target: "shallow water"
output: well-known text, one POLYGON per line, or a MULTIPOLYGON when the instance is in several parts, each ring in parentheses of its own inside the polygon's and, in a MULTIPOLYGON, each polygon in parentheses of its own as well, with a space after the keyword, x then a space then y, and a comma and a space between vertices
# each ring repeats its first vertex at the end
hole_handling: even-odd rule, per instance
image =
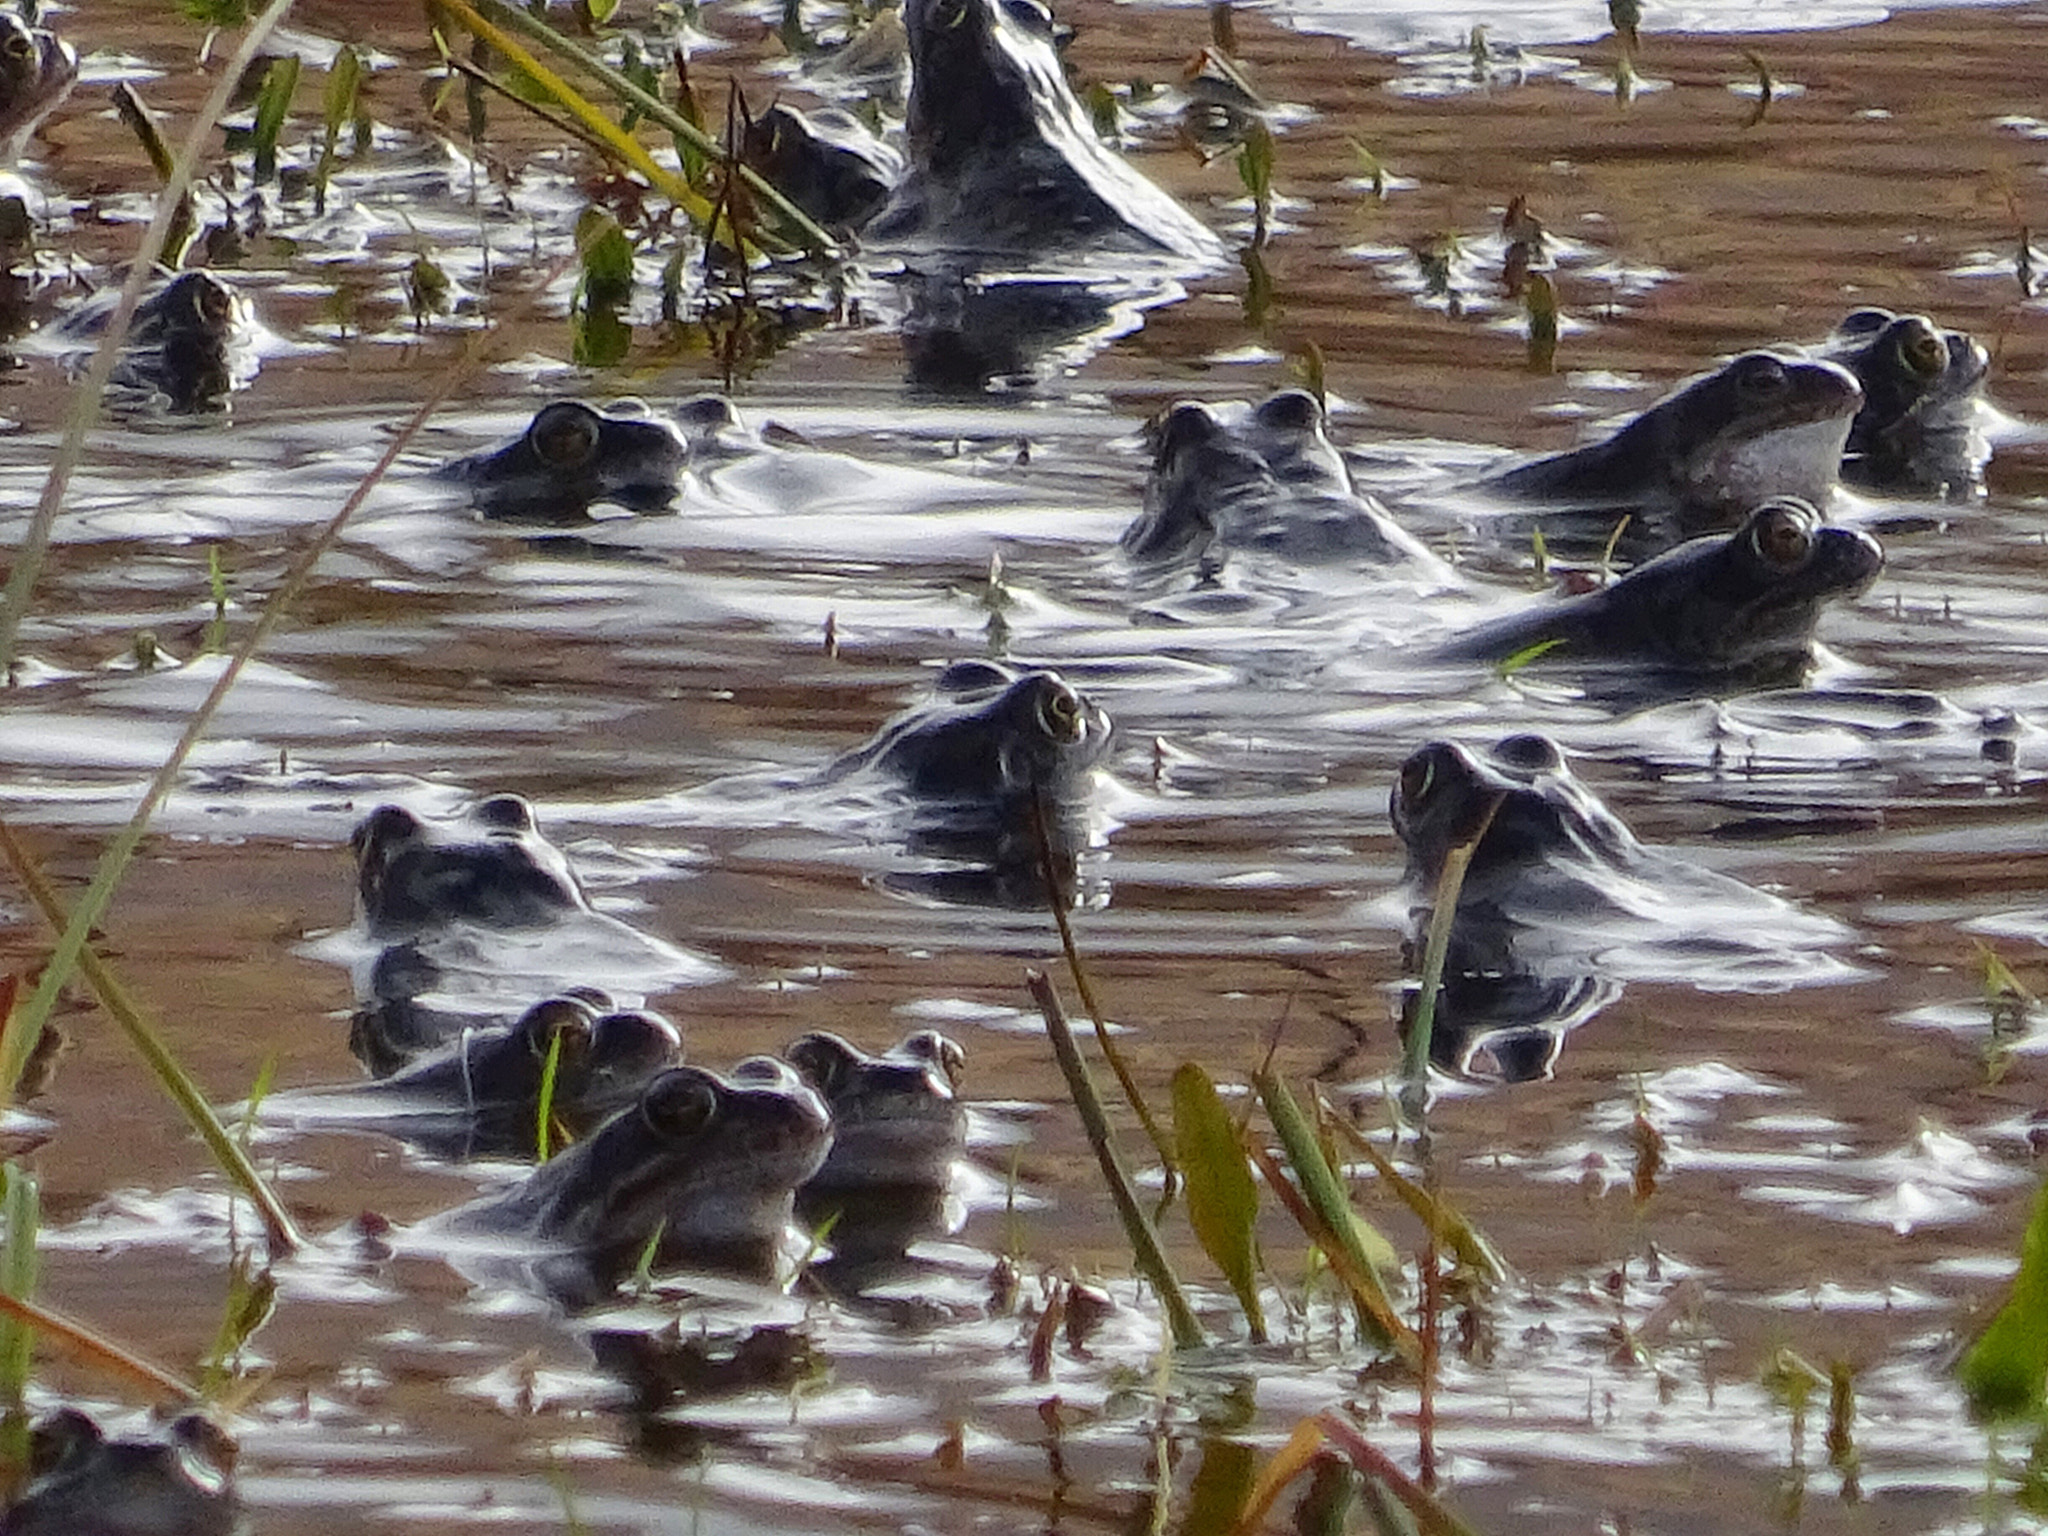
MULTIPOLYGON (((907 390, 896 336, 853 324, 804 337, 739 380, 741 408, 815 443, 692 485, 678 514, 547 533, 478 523, 425 469, 508 436, 551 393, 678 399, 719 382, 700 337, 660 338, 649 300, 629 366, 594 377, 569 369, 560 255, 588 167, 509 116, 473 172, 421 114, 422 39, 377 28, 379 148, 323 217, 267 194, 241 270, 268 326, 288 342, 218 424, 114 423, 96 437, 23 642, 36 663, 0 718, 0 806, 73 889, 211 681, 209 554, 220 552, 231 642, 408 410, 478 337, 474 312, 414 332, 398 279, 422 241, 493 311, 492 360, 375 494, 221 715, 107 918, 107 949, 217 1100, 238 1099, 270 1056, 285 1088, 347 1080, 349 828, 386 798, 432 813, 501 789, 531 796, 605 912, 719 961, 721 976, 660 998, 711 1065, 830 1027, 873 1047, 936 1026, 966 1045, 980 1178, 966 1227, 891 1297, 861 1307, 715 1289, 604 1321, 723 1338, 769 1323, 798 1328, 823 1365, 802 1383, 628 1413, 578 1323, 406 1245, 387 1257, 350 1228, 366 1209, 409 1224, 510 1176, 438 1164, 374 1133, 277 1128, 258 1141, 315 1248, 279 1268, 280 1305, 244 1362, 262 1378, 240 1420, 242 1486, 264 1532, 462 1529, 648 1531, 1125 1526, 1166 1496, 1166 1529, 1188 1529, 1191 1488, 1332 1402, 1356 1403, 1387 1453, 1413 1466, 1415 1393, 1371 1379, 1323 1295, 1263 1350, 1230 1342, 1163 1373, 1155 1309, 1135 1288, 1019 978, 1058 955, 1045 915, 936 902, 895 817, 809 779, 925 688, 939 663, 989 651, 1057 667, 1111 711, 1122 733, 1080 863, 1079 945, 1148 1090, 1188 1058, 1234 1079, 1281 1029, 1280 1061, 1378 1129, 1397 1044, 1401 853, 1385 821, 1393 770, 1424 739, 1546 729, 1644 840, 1776 893, 1850 931, 1804 985, 1741 991, 1667 953, 1567 1037, 1547 1082, 1445 1084, 1433 1118, 1447 1183, 1518 1271, 1437 1394, 1437 1449, 1450 1497, 1484 1530, 2013 1530, 2029 1519, 1984 1496, 1986 1439, 1964 1416, 1946 1360, 1999 1290, 2035 1179, 2043 1031, 2035 1013, 1993 1029, 1977 942, 2041 990, 2046 449, 2019 427, 1998 447, 1984 503, 1851 506, 1887 542, 1888 573, 1822 625, 1834 657, 1811 692, 1611 714, 1551 686, 1420 666, 1407 652, 1511 592, 1520 553, 1465 546, 1468 591, 1362 599, 1338 578, 1253 567, 1221 603, 1138 582, 1107 553, 1138 505, 1142 417, 1174 397, 1246 398, 1288 381, 1284 353, 1317 342, 1354 467, 1439 548, 1465 526, 1443 486, 1506 451, 1560 447, 1734 349, 1821 336, 1855 304, 1926 310, 1986 342, 1993 398, 2019 423, 2048 422, 2048 307, 2012 275, 2022 222, 2044 225, 2039 81, 2048 75, 2048 10, 2023 5, 1760 38, 1647 36, 1639 73, 1669 86, 1616 105, 1609 42, 1515 85, 1238 16, 1240 50, 1270 98, 1306 107, 1280 133, 1273 308, 1254 323, 1230 271, 1036 390, 960 399, 907 390), (1014 1248, 1027 1274, 1100 1271, 1119 1307, 1085 1351, 1059 1350, 1049 1385, 1027 1379, 1029 1317, 987 1312, 991 1255, 1014 1248), (1532 375, 1486 240, 1517 193, 1560 235, 1561 372, 1532 375), (1778 1347, 1857 1370, 1855 1493, 1759 1380, 1778 1347), (1423 302, 1408 251, 1449 230, 1473 253, 1458 304, 1423 302), (1655 1195, 1630 1193, 1638 1110, 1666 1140, 1655 1195), (1754 127, 1743 46, 1791 85, 1754 127), (1356 138, 1399 178, 1382 202, 1359 181, 1356 138), (184 665, 134 668, 138 629, 184 665)), ((45 1297, 180 1367, 204 1356, 249 1221, 98 1015, 67 1012, 76 1044, 47 1098, 45 1297)), ((162 111, 197 101, 193 29, 149 6, 87 5, 63 17, 92 78, 28 151, 69 271, 98 282, 133 239, 148 173, 97 94, 124 74, 162 111)), ((1197 10, 1065 6, 1084 77, 1169 80, 1209 36, 1197 10)), ((37 353, 0 380, 0 527, 17 539, 66 403, 61 364, 37 353)), ((1249 225, 1233 166, 1191 160, 1156 114, 1135 119, 1142 164, 1218 229, 1249 225)), ((711 6, 699 90, 735 69, 766 99, 760 16, 711 6)), ((325 4, 299 17, 313 35, 360 37, 378 8, 325 4)), ((109 1404, 106 1383, 54 1360, 40 1390, 109 1404)), ((1268 1224, 1275 1292, 1299 1294, 1298 1247, 1268 1224)), ((43 941, 10 900, 0 953, 26 965, 43 941)), ((1209 1276, 1177 1216, 1169 1225, 1188 1274, 1209 1276)), ((45 317, 79 286, 58 276, 32 302, 45 317)), ((1234 1315, 1214 1285, 1203 1310, 1225 1339, 1234 1315)), ((1368 1194, 1404 1246, 1417 1234, 1368 1194)))

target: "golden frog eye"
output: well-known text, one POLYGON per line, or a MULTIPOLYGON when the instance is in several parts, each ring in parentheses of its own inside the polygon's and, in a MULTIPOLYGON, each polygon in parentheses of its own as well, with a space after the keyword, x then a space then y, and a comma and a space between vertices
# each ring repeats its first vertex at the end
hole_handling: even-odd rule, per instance
POLYGON ((0 47, 4 47, 7 56, 16 60, 26 61, 34 56, 36 49, 32 37, 24 31, 15 30, 8 33, 4 42, 0 47))
POLYGON ((537 414, 528 430, 528 440, 537 458, 550 469, 578 471, 590 463, 597 451, 600 429, 598 414, 580 403, 563 401, 549 405, 537 414))
POLYGON ((1916 318, 1903 329, 1898 341, 1899 357, 1909 371, 1922 378, 1931 379, 1939 376, 1947 368, 1949 352, 1945 339, 1931 323, 1916 318))
POLYGON ((559 1065, 567 1065, 587 1055, 592 1036, 592 1021, 587 1009, 569 999, 557 998, 535 1005, 521 1020, 528 1048, 536 1060, 544 1061, 553 1053, 559 1065))
POLYGON ((949 1086, 957 1087, 965 1067, 965 1056, 963 1048, 949 1037, 936 1031, 928 1030, 915 1033, 904 1042, 903 1049, 904 1053, 938 1068, 949 1086))
POLYGON ((1780 570, 1794 569, 1806 560, 1812 548, 1814 533, 1811 516, 1789 505, 1774 504, 1761 509, 1756 516, 1751 538, 1753 549, 1769 565, 1780 570))
POLYGON ((1040 721, 1048 736, 1059 742, 1077 742, 1084 733, 1083 708, 1079 697, 1072 689, 1061 683, 1054 683, 1045 690, 1040 701, 1040 721))

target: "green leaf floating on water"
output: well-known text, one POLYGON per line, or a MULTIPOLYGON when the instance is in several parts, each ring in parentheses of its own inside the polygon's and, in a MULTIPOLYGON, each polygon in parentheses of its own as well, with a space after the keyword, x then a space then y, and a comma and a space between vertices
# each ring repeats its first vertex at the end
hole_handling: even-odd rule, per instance
POLYGON ((1239 1298, 1254 1342, 1265 1342, 1266 1330, 1258 1295, 1254 1226, 1258 1211, 1258 1190, 1247 1163, 1236 1124, 1205 1071, 1197 1063, 1183 1063, 1174 1074, 1171 1085, 1177 1160, 1186 1183, 1189 1222, 1206 1253, 1215 1262, 1239 1298))
POLYGON ((2037 1196, 2022 1242, 2019 1270, 2007 1301, 1957 1365, 1958 1378, 1974 1415, 1982 1419, 2010 1419, 2039 1411, 2043 1401, 2044 1379, 2048 1379, 2048 1182, 2037 1196))

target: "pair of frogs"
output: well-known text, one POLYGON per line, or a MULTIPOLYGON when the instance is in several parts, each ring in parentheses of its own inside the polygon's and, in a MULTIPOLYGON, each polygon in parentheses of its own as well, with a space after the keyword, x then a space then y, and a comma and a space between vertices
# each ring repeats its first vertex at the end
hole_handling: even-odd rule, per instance
MULTIPOLYGON (((1500 520, 1519 534, 1540 526, 1552 548, 1601 550, 1622 526, 1621 552, 1646 562, 1608 588, 1494 621, 1436 648, 1437 659, 1497 662, 1552 652, 1577 669, 1626 668, 1649 693, 1797 683, 1812 666, 1814 628, 1825 603, 1864 592, 1882 568, 1882 549, 1864 532, 1825 525, 1823 513, 1840 475, 1876 488, 1965 491, 1978 485, 1987 451, 1979 420, 1987 354, 1972 338, 1919 316, 1866 308, 1852 314, 1813 357, 1754 351, 1687 385, 1598 443, 1501 472, 1471 488, 1481 500, 1542 507, 1500 520)), ((1151 425, 1153 460, 1142 513, 1123 535, 1123 550, 1138 562, 1195 563, 1207 574, 1235 549, 1276 550, 1299 562, 1337 558, 1413 584, 1448 585, 1453 576, 1353 487, 1314 398, 1292 389, 1235 413, 1183 402, 1151 425)))

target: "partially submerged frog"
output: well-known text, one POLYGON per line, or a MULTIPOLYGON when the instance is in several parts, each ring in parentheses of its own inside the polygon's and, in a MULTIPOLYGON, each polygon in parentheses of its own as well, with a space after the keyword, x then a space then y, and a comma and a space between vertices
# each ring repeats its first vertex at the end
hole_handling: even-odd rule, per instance
POLYGON ((461 458, 437 472, 468 487, 475 505, 485 516, 517 521, 579 521, 594 504, 611 503, 631 511, 652 512, 666 508, 675 498, 691 452, 675 425, 654 416, 640 400, 616 401, 600 410, 575 400, 558 400, 541 407, 519 438, 497 449, 461 458))
POLYGON ((354 828, 350 842, 357 861, 358 915, 373 938, 390 939, 457 922, 498 929, 539 928, 589 906, 565 856, 539 833, 530 803, 517 795, 499 794, 480 800, 455 817, 426 819, 394 803, 380 806, 354 828))
POLYGON ((791 1044, 783 1055, 826 1102, 834 1121, 834 1146, 824 1165, 805 1185, 799 1201, 821 1209, 836 1200, 921 1189, 943 1191, 963 1145, 966 1118, 956 1092, 965 1061, 961 1046, 941 1033, 918 1030, 885 1054, 870 1055, 832 1032, 811 1032, 791 1044))
POLYGON ((1050 801, 1086 799, 1093 770, 1108 752, 1113 729, 1106 713, 1050 669, 1021 669, 990 661, 960 661, 947 666, 934 685, 935 697, 886 723, 871 742, 835 761, 824 773, 827 784, 867 771, 890 778, 914 799, 936 806, 1007 817, 1041 793, 1050 801))
POLYGON ((511 1021, 540 993, 572 975, 588 985, 641 994, 666 986, 699 982, 721 973, 717 966, 593 909, 566 856, 539 832, 530 804, 514 794, 486 797, 451 817, 423 817, 395 804, 380 805, 354 829, 357 925, 347 959, 357 967, 358 1008, 350 1044, 373 1073, 384 1074, 472 1029, 511 1021))
POLYGON ((77 78, 77 56, 71 45, 47 29, 31 25, 14 11, 0 12, 0 158, 10 164, 17 158, 26 139, 43 117, 66 98, 77 78))
POLYGON ((1991 454, 1982 419, 1985 411, 1982 390, 1989 363, 1987 351, 1967 332, 1943 329, 1925 315, 1896 314, 1880 307, 1854 310, 1816 351, 1853 371, 1865 394, 1846 441, 1843 475, 1861 486, 1966 495, 1981 488, 1983 467, 1991 454))
POLYGON ((1145 486, 1143 511, 1121 536, 1120 545, 1134 560, 1196 562, 1211 570, 1230 549, 1264 550, 1302 562, 1359 561, 1437 583, 1454 581, 1449 569, 1395 522, 1376 502, 1357 493, 1341 455, 1327 437, 1323 407, 1306 389, 1283 390, 1233 419, 1199 403, 1177 403, 1149 429, 1155 458, 1145 486))
POLYGON ((1623 515, 1631 519, 1622 546, 1640 558, 1682 539, 1735 526, 1761 501, 1790 495, 1824 508, 1837 484, 1843 449, 1864 394, 1853 373, 1838 363, 1758 351, 1741 355, 1711 374, 1695 379, 1600 442, 1507 470, 1479 483, 1485 494, 1544 505, 1544 513, 1531 516, 1554 546, 1604 543, 1623 515))
POLYGON ((741 157, 817 223, 829 229, 860 227, 878 213, 903 175, 903 156, 876 136, 849 111, 828 107, 805 111, 777 101, 748 123, 741 145, 741 157))
POLYGON ((1612 672, 1632 691, 1644 694, 1730 690, 1797 683, 1812 670, 1817 619, 1827 603, 1865 592, 1883 568, 1883 550, 1867 532, 1825 525, 1811 504, 1781 496, 1762 503, 1732 534, 1691 539, 1591 594, 1539 603, 1528 610, 1481 626, 1442 648, 1446 657, 1499 662, 1525 655, 1535 664, 1561 664, 1583 673, 1612 672))
MULTIPOLYGON (((231 393, 248 385, 260 367, 250 303, 232 283, 210 271, 195 268, 171 276, 145 290, 132 319, 110 381, 128 403, 184 416, 223 409, 231 393)), ((81 355, 97 346, 118 303, 118 287, 101 291, 50 326, 39 344, 61 353, 81 355)))
POLYGON ((1447 859, 1454 848, 1472 846, 1453 922, 1453 950, 1462 944, 1475 969, 1536 971, 1547 977, 1586 975, 1589 962, 1608 977, 1653 976, 1719 986, 1782 986, 1789 982, 1840 979, 1847 969, 1810 951, 1848 938, 1847 930, 1724 876, 1646 846, 1572 774, 1555 741, 1527 733, 1506 738, 1482 754, 1452 741, 1432 741, 1404 761, 1389 801, 1390 820, 1408 855, 1405 879, 1412 949, 1418 956, 1447 859))
POLYGON ((532 1156, 538 1141, 538 1114, 544 1080, 553 1071, 549 1099, 554 1140, 578 1138, 633 1101, 655 1075, 683 1062, 683 1039, 675 1023, 646 1009, 616 1009, 601 991, 586 989, 541 1000, 507 1027, 465 1030, 451 1046, 407 1063, 399 1056, 400 1070, 371 1084, 270 1095, 261 1106, 266 1120, 302 1124, 345 1124, 386 1130, 438 1155, 459 1159, 483 1156, 532 1156))
POLYGON ((511 1190, 473 1202, 437 1222, 440 1231, 531 1246, 530 1268, 549 1292, 577 1301, 595 1301, 647 1257, 655 1270, 688 1267, 769 1279, 778 1268, 790 1227, 795 1191, 823 1165, 833 1138, 825 1102, 785 1063, 757 1056, 740 1062, 727 1077, 690 1065, 669 1070, 650 1082, 635 1103, 539 1168, 511 1190))
POLYGON ((1097 839, 1090 820, 1098 767, 1108 753, 1114 731, 1107 714, 1053 671, 963 660, 949 665, 936 680, 933 698, 886 722, 872 741, 834 761, 820 777, 824 785, 907 803, 905 850, 926 866, 886 877, 885 883, 937 900, 983 906, 1041 908, 1047 900, 1039 831, 1063 900, 1082 900, 1078 858, 1097 839))
POLYGON ((31 1436, 28 1483, 20 1499, 0 1519, 0 1536, 230 1536, 244 1528, 239 1501, 230 1481, 237 1448, 227 1433, 201 1414, 187 1413, 173 1420, 161 1437, 109 1440, 90 1416, 66 1408, 36 1423, 31 1436))
POLYGON ((908 172, 863 238, 874 248, 952 255, 992 263, 1122 254, 1170 258, 1206 269, 1220 262, 1218 237, 1102 143, 1065 77, 1051 13, 1040 0, 906 0, 904 14, 913 66, 907 120, 908 172))

